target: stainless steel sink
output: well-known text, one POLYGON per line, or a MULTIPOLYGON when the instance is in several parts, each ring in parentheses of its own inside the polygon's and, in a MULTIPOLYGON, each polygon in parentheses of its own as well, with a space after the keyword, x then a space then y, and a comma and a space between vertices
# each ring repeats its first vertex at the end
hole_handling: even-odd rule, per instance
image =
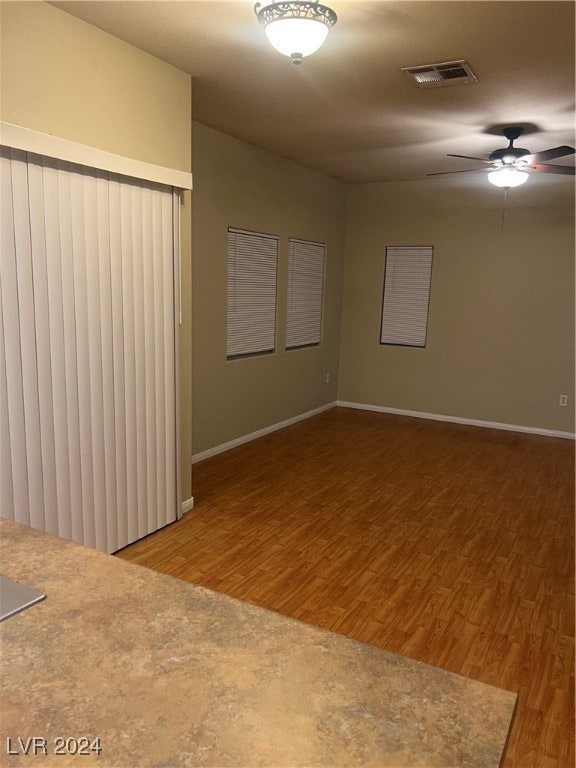
POLYGON ((0 622, 10 617, 15 615, 45 598, 46 594, 37 589, 29 587, 0 574, 0 622))

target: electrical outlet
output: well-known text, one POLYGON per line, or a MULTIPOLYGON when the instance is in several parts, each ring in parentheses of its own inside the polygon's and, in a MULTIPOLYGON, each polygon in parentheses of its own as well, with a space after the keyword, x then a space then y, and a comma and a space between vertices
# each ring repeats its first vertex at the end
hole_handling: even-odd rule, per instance
POLYGON ((326 373, 325 380, 326 384, 329 384, 330 382, 330 373, 326 373))
POLYGON ((565 408, 568 404, 568 396, 564 394, 561 394, 559 398, 559 405, 565 408))

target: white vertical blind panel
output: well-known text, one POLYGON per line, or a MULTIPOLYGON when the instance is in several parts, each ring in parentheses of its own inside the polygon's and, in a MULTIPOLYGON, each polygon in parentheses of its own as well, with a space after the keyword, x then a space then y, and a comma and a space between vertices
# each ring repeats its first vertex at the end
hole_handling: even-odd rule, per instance
POLYGON ((1 431, 3 471, 1 477, 3 483, 11 481, 11 486, 0 489, 0 497, 7 505, 2 511, 3 516, 13 519, 19 519, 25 524, 30 524, 30 512, 24 414, 24 400, 22 382, 16 254, 16 226, 29 227, 28 217, 25 211, 20 214, 21 218, 17 223, 13 204, 15 196, 10 155, 3 152, 1 158, 1 176, 0 180, 2 192, 0 199, 2 220, 0 230, 0 282, 4 347, 4 374, 8 408, 6 418, 1 431), (11 479, 7 474, 7 466, 11 467, 11 479), (10 498, 14 507, 8 506, 10 498))
MULTIPOLYGON (((70 444, 68 431, 71 426, 71 416, 75 400, 73 394, 68 392, 66 377, 65 306, 63 295, 62 253, 61 242, 66 242, 66 238, 61 236, 59 213, 59 175, 55 164, 45 161, 42 166, 42 196, 45 243, 48 329, 48 351, 50 358, 50 382, 51 404, 48 396, 41 404, 41 412, 46 411, 52 419, 54 447, 54 468, 45 470, 47 475, 54 470, 56 489, 56 520, 49 519, 47 514, 46 530, 73 539, 73 529, 70 511, 76 501, 81 504, 81 498, 72 502, 72 494, 70 444)), ((47 426, 47 439, 42 443, 49 452, 52 436, 47 426)), ((75 477, 75 488, 79 480, 75 477)))
POLYGON ((143 228, 142 191, 138 184, 131 185, 132 199, 131 211, 132 219, 132 233, 134 266, 132 290, 133 294, 135 361, 135 383, 137 462, 137 490, 138 534, 139 538, 146 534, 147 499, 147 482, 146 475, 147 471, 146 454, 146 372, 145 349, 145 312, 143 268, 143 228))
POLYGON ((157 492, 157 482, 155 468, 157 462, 156 449, 156 366, 154 298, 153 231, 152 190, 146 187, 142 187, 143 240, 142 252, 143 266, 144 336, 145 371, 146 397, 145 401, 146 453, 146 498, 150 505, 150 511, 146 515, 147 525, 149 516, 157 525, 157 510, 156 506, 157 492))
POLYGON ((227 318, 227 357, 258 354, 274 351, 275 347, 277 260, 278 241, 277 237, 229 229, 227 245, 228 267, 227 318))
MULTIPOLYGON (((32 221, 29 227, 19 226, 15 228, 16 262, 20 337, 21 349, 21 363, 26 451, 28 468, 29 512, 30 525, 36 527, 42 523, 44 515, 42 480, 41 440, 38 391, 35 316, 32 268, 32 250, 31 235, 32 221)), ((26 165, 21 163, 12 164, 13 185, 15 212, 28 207, 28 177, 26 165)))
POLYGON ((110 228, 110 266, 112 342, 113 397, 114 409, 111 417, 113 421, 113 450, 117 505, 120 510, 125 510, 125 514, 116 515, 116 526, 117 546, 121 546, 125 541, 132 541, 130 519, 135 513, 135 506, 128 492, 131 464, 127 449, 128 436, 126 394, 126 370, 128 363, 129 350, 125 351, 124 286, 127 255, 123 250, 122 213, 122 186, 118 177, 110 176, 109 188, 110 228))
POLYGON ((9 440, 10 436, 8 404, 8 394, 6 372, 6 349, 4 341, 2 298, 2 292, 0 287, 0 510, 14 510, 14 492, 12 476, 13 474, 11 453, 9 440))
MULTIPOLYGON (((175 413, 179 416, 178 408, 177 385, 179 372, 176 345, 177 334, 174 329, 178 326, 174 322, 175 311, 180 322, 180 239, 180 202, 178 192, 173 192, 172 201, 164 194, 162 198, 162 234, 164 258, 162 262, 163 268, 164 306, 164 343, 163 348, 164 370, 176 372, 172 381, 164 377, 165 403, 165 414, 175 413)), ((177 444, 178 433, 175 431, 176 419, 166 422, 165 440, 164 444, 166 456, 166 504, 178 492, 171 487, 175 482, 177 490, 179 476, 177 444)), ((159 508, 163 508, 160 503, 159 508)))
MULTIPOLYGON (((4 338, 4 317, 2 295, 2 279, 4 260, 8 258, 7 254, 13 250, 13 231, 8 232, 8 227, 0 233, 0 375, 0 509, 14 510, 14 501, 12 475, 12 463, 10 445, 10 432, 8 402, 8 391, 6 369, 6 348, 4 338), (11 241, 6 242, 9 236, 11 241)), ((8 186, 7 172, 11 169, 8 159, 0 155, 0 187, 5 190, 8 186)), ((12 196, 5 193, 0 198, 2 223, 6 220, 7 216, 5 212, 8 203, 9 216, 12 220, 12 196)))
MULTIPOLYGON (((32 245, 30 235, 31 222, 28 227, 15 227, 16 266, 18 297, 18 314, 20 322, 20 353, 22 365, 22 387, 24 411, 24 438, 26 445, 26 457, 28 468, 28 495, 30 506, 30 526, 38 526, 42 522, 44 515, 42 484, 42 457, 40 445, 40 416, 38 404, 38 379, 36 375, 37 362, 36 353, 36 331, 34 319, 34 289, 32 279, 32 245)), ((29 222, 28 177, 28 170, 23 163, 12 164, 12 176, 15 214, 17 219, 29 222)))
POLYGON ((289 246, 286 345, 287 349, 305 346, 316 345, 321 342, 325 249, 325 245, 301 240, 290 239, 289 246))
POLYGON ((74 277, 74 306, 77 343, 76 352, 78 395, 79 436, 82 497, 82 505, 81 510, 85 544, 94 547, 96 543, 95 528, 95 516, 94 479, 91 430, 92 424, 92 399, 90 369, 90 330, 88 312, 87 260, 88 256, 87 248, 88 236, 86 214, 84 179, 82 173, 70 173, 71 195, 72 250, 74 277))
POLYGON ((177 518, 176 462, 176 408, 174 334, 174 262, 175 246, 172 190, 2 148, 2 176, 0 290, 0 484, 2 515, 105 551, 113 551, 177 518))
MULTIPOLYGON (((53 254, 55 263, 61 262, 61 297, 63 313, 63 339, 65 354, 65 365, 64 369, 66 397, 63 406, 63 417, 66 428, 68 443, 70 498, 71 507, 64 512, 70 521, 72 540, 82 544, 90 540, 84 533, 82 470, 81 458, 79 381, 78 374, 77 347, 85 341, 77 337, 73 233, 72 175, 68 173, 63 163, 58 163, 57 182, 57 196, 51 201, 49 216, 59 223, 59 244, 53 254)), ((53 299, 57 308, 58 295, 53 299)))
POLYGON ((109 229, 107 203, 102 211, 98 206, 97 189, 97 176, 85 172, 83 179, 85 194, 84 200, 85 212, 87 303, 86 301, 88 332, 88 352, 91 400, 91 425, 90 429, 94 508, 94 546, 99 549, 105 548, 107 539, 106 496, 103 389, 103 342, 101 318, 101 298, 105 307, 108 297, 101 291, 99 271, 100 260, 105 261, 105 255, 99 252, 99 220, 102 219, 103 226, 109 229))
MULTIPOLYGON (((6 280, 6 266, 9 258, 12 263, 14 256, 13 210, 12 205, 10 169, 9 158, 0 155, 0 186, 4 193, 0 196, 1 214, 2 222, 6 221, 6 227, 0 231, 0 510, 16 510, 14 494, 11 435, 9 418, 8 401, 7 361, 9 342, 7 347, 4 337, 4 322, 5 316, 2 297, 2 279, 6 280)), ((12 357, 14 354, 14 348, 12 343, 12 357)))
MULTIPOLYGON (((159 466, 166 468, 166 450, 164 437, 166 429, 164 402, 165 398, 164 367, 163 351, 164 345, 164 323, 163 306, 164 302, 163 289, 164 285, 163 260, 152 258, 151 265, 153 287, 151 300, 153 317, 161 318, 162 322, 155 322, 152 329, 155 353, 153 370, 154 384, 154 411, 155 417, 153 428, 155 436, 156 454, 156 460, 159 466)), ((151 201, 152 211, 152 253, 161 252, 163 240, 162 235, 162 196, 154 190, 151 201)), ((158 512, 165 503, 166 485, 166 472, 157 472, 155 488, 155 506, 158 512)))
POLYGON ((115 439, 114 364, 112 309, 111 254, 112 231, 110 190, 111 184, 107 178, 99 174, 96 178, 96 209, 98 213, 97 229, 98 273, 100 307, 101 379, 102 409, 102 448, 104 460, 100 472, 104 479, 102 503, 103 504, 102 525, 106 533, 106 547, 112 550, 118 549, 118 530, 117 517, 114 513, 118 496, 115 456, 115 439))
POLYGON ((124 426, 126 443, 126 452, 128 521, 128 539, 132 541, 139 537, 138 516, 138 445, 137 438, 136 385, 135 323, 134 314, 134 267, 132 213, 132 195, 129 185, 121 184, 121 253, 123 274, 122 319, 124 355, 124 396, 126 421, 124 426))
POLYGON ((386 248, 386 261, 380 342, 384 344, 424 347, 426 342, 433 246, 416 247, 399 246, 386 248))
MULTIPOLYGON (((38 392, 40 445, 42 468, 41 476, 43 485, 42 501, 47 528, 55 530, 57 526, 57 496, 54 421, 53 415, 52 366, 50 354, 50 319, 48 293, 46 228, 40 225, 30 228, 34 303, 34 312, 37 359, 37 380, 38 392)), ((44 190, 42 165, 34 164, 28 167, 30 222, 44 222, 44 190)))

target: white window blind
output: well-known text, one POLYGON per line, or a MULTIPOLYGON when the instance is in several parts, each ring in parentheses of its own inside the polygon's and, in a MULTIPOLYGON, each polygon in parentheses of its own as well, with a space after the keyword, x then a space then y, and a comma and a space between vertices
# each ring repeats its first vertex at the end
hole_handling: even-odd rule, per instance
POLYGON ((397 246, 386 248, 386 258, 383 299, 380 343, 385 344, 424 347, 426 343, 433 246, 397 246))
POLYGON ((175 332, 179 198, 171 187, 164 187, 10 149, 1 148, 0 333, 0 501, 2 516, 107 552, 114 551, 176 519, 177 499, 175 332))
POLYGON ((276 302, 278 236, 255 233, 230 228, 228 232, 227 249, 228 270, 227 285, 227 357, 231 358, 272 352, 275 348, 276 302))
POLYGON ((320 344, 321 338, 325 252, 325 245, 296 239, 290 239, 289 246, 287 311, 286 330, 286 349, 320 344))

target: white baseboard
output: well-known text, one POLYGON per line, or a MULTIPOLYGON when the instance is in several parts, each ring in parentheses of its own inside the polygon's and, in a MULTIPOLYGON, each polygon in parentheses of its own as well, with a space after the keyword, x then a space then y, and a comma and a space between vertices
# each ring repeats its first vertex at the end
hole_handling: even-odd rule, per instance
POLYGON ((576 436, 574 433, 517 425, 473 419, 401 409, 395 408, 343 401, 337 401, 335 405, 342 407, 379 412, 432 420, 456 423, 494 429, 534 434, 574 440, 576 436))
POLYGON ((291 418, 256 431, 198 453, 192 455, 192 464, 196 463, 221 453, 270 433, 274 432, 328 410, 336 406, 335 401, 310 411, 303 413, 291 418))
POLYGON ((182 502, 181 509, 181 513, 183 514, 189 511, 193 508, 194 504, 194 497, 192 497, 182 502))

